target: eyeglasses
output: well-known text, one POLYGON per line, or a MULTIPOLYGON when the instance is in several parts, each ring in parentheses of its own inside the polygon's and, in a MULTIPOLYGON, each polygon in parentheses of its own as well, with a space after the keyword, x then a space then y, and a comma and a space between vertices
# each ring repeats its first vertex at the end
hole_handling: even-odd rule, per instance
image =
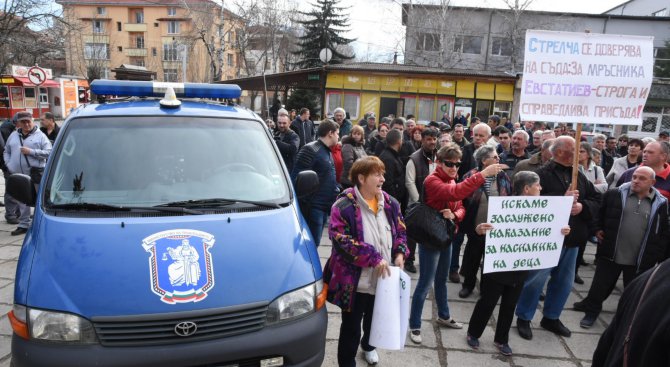
POLYGON ((451 168, 456 167, 456 168, 460 167, 462 162, 454 162, 443 160, 442 163, 447 167, 451 168))
POLYGON ((491 159, 498 160, 500 159, 500 157, 496 155, 497 156, 493 156, 487 157, 487 159, 491 159))

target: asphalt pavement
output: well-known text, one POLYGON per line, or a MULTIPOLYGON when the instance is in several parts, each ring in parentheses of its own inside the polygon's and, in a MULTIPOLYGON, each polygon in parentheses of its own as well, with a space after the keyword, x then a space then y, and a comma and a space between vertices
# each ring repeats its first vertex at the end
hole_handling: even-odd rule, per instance
MULTIPOLYGON (((540 366, 547 367, 590 366, 593 352, 600 336, 613 316, 623 287, 620 280, 612 296, 604 303, 603 311, 593 327, 587 330, 580 328, 579 323, 584 314, 571 310, 572 304, 586 297, 595 269, 594 264, 580 268, 580 275, 585 281, 584 285, 574 285, 560 320, 573 332, 570 338, 561 337, 540 328, 542 301, 531 324, 534 336, 532 342, 519 338, 514 321, 509 343, 514 353, 511 357, 503 357, 492 344, 497 313, 497 307, 480 341, 481 345, 478 351, 470 349, 466 343, 467 324, 478 295, 477 289, 468 299, 458 298, 460 284, 448 283, 448 298, 450 310, 453 318, 465 324, 463 330, 447 329, 439 326, 433 321, 438 316, 431 292, 424 306, 422 328, 423 345, 415 345, 407 338, 405 350, 399 351, 379 350, 380 359, 379 366, 415 367, 424 366, 457 366, 461 367, 502 366, 540 366)), ((10 232, 17 227, 4 222, 4 207, 0 209, 3 214, 0 218, 0 367, 9 366, 12 330, 6 314, 11 310, 16 265, 24 236, 11 236, 10 232)), ((341 319, 339 307, 327 304, 329 320, 326 345, 326 355, 323 366, 336 366, 337 341, 341 319)), ((324 230, 324 237, 318 250, 323 265, 331 253, 331 244, 324 230)), ((588 244, 585 256, 586 262, 593 263, 595 245, 588 244)), ((366 363, 359 352, 357 365, 365 367, 366 363)), ((411 274, 413 291, 418 274, 411 274)), ((0 179, 0 194, 4 193, 4 182, 0 179)))

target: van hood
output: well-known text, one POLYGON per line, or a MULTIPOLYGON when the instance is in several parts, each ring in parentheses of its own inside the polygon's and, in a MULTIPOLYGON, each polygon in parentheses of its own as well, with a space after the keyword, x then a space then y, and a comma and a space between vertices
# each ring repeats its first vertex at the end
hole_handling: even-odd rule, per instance
POLYGON ((135 315, 208 309, 271 301, 283 293, 301 287, 321 278, 320 264, 306 226, 300 224, 293 205, 284 208, 247 213, 141 218, 66 218, 42 214, 31 232, 30 246, 35 246, 28 288, 17 287, 17 302, 24 300, 31 307, 72 312, 85 317, 135 315))

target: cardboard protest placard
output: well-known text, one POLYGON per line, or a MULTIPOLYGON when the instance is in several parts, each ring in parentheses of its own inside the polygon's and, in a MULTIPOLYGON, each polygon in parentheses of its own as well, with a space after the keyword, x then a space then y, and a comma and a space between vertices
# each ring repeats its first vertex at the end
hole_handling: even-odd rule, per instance
POLYGON ((494 228, 486 233, 486 238, 484 256, 484 273, 507 271, 534 270, 553 267, 557 265, 560 257, 564 237, 561 233, 561 229, 568 225, 571 207, 573 202, 573 196, 515 196, 511 197, 489 197, 489 201, 487 223, 493 224, 494 228))
POLYGON ((642 121, 642 114, 651 86, 653 74, 653 37, 584 33, 528 30, 526 34, 524 56, 524 64, 520 98, 520 115, 523 120, 581 123, 640 125, 642 121))
POLYGON ((370 345, 383 349, 394 350, 402 350, 404 347, 408 327, 410 304, 410 300, 411 278, 397 266, 390 267, 391 277, 379 278, 377 284, 372 322, 371 326, 370 345))

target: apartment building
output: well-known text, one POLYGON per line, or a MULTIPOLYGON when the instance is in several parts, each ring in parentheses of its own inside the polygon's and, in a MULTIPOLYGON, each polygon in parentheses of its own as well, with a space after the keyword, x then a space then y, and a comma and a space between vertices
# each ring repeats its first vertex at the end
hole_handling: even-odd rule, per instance
POLYGON ((158 1, 124 0, 107 1, 103 0, 56 0, 63 8, 64 19, 72 26, 67 36, 65 49, 68 74, 85 76, 90 80, 99 78, 114 79, 113 69, 126 65, 146 68, 148 76, 154 73, 156 80, 170 82, 207 82, 232 79, 238 75, 239 63, 239 53, 236 46, 236 33, 245 21, 211 0, 168 0, 158 1))

